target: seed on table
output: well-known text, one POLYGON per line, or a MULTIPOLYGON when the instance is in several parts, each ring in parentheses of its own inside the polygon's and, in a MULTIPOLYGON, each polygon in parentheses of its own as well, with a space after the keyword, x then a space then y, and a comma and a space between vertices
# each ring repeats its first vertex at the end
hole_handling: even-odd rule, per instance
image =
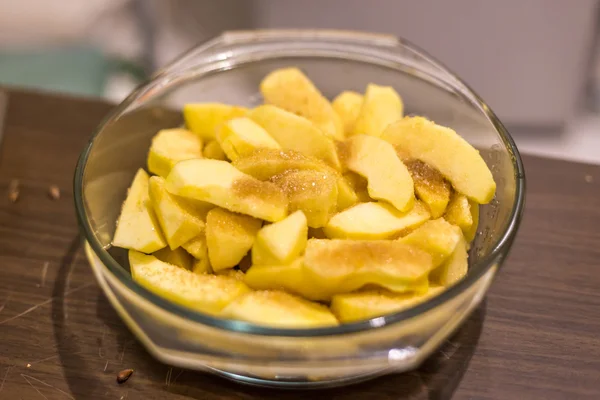
POLYGON ((132 369, 127 369, 120 371, 117 375, 117 381, 120 385, 121 384, 127 381, 133 373, 135 371, 132 369))

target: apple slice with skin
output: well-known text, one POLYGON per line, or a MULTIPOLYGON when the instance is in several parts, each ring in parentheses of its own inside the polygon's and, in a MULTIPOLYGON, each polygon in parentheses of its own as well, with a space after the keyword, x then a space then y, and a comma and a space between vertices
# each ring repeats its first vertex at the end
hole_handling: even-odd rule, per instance
POLYGON ((344 133, 342 123, 329 101, 323 96, 319 90, 302 71, 297 68, 282 68, 272 72, 264 78, 260 85, 260 90, 266 102, 288 111, 306 118, 309 120, 327 136, 334 139, 341 140, 344 138, 344 133))
POLYGON ((202 158, 202 139, 186 129, 166 129, 160 131, 153 137, 147 160, 148 169, 150 172, 165 178, 176 163, 183 160, 198 158, 202 158))
POLYGON ((353 91, 343 91, 333 100, 332 105, 333 108, 340 118, 344 127, 344 131, 346 135, 350 135, 353 131, 354 125, 360 113, 364 98, 363 95, 353 91))
POLYGON ((254 291, 239 297, 232 302, 223 310, 222 315, 228 318, 246 321, 261 325, 291 328, 307 328, 327 326, 334 326, 338 324, 337 320, 327 307, 281 291, 274 290, 272 291, 254 291))
POLYGON ((252 249, 252 263, 256 265, 271 265, 288 264, 300 255, 304 250, 306 246, 308 232, 307 219, 302 211, 298 210, 279 222, 264 226, 258 233, 254 242, 252 249))
POLYGON ((245 117, 231 119, 224 123, 218 131, 217 135, 217 139, 221 147, 229 159, 233 161, 244 155, 248 154, 259 148, 267 148, 280 149, 279 144, 260 126, 250 119, 245 117))
POLYGON ((335 145, 332 139, 328 137, 307 119, 272 105, 263 105, 252 110, 249 115, 250 118, 265 129, 278 143, 284 149, 289 149, 299 151, 305 155, 314 157, 323 161, 335 169, 339 169, 340 165, 335 145))
POLYGON ((404 162, 413 178, 415 193, 419 199, 423 201, 429 208, 432 218, 438 218, 442 216, 450 200, 451 186, 438 171, 419 160, 406 160, 404 162))
POLYGON ((251 291, 243 282, 229 277, 212 275, 200 275, 161 261, 156 257, 129 250, 129 261, 133 279, 139 284, 154 293, 170 301, 194 310, 214 315, 218 314, 236 298, 251 291))
POLYGON ((217 130, 223 123, 232 118, 241 117, 245 116, 248 112, 247 108, 218 103, 195 103, 191 104, 186 104, 183 109, 183 114, 186 127, 191 131, 206 141, 215 139, 217 130))
POLYGON ((144 170, 139 169, 136 174, 130 187, 119 217, 112 244, 117 247, 137 250, 142 252, 151 253, 164 248, 167 244, 161 230, 150 200, 148 186, 149 188, 149 176, 144 170))
POLYGON ((430 215, 426 207, 420 202, 416 202, 413 208, 409 211, 404 213, 399 211, 394 207, 384 202, 370 202, 359 204, 351 208, 337 214, 330 219, 327 225, 324 229, 325 234, 330 238, 347 239, 387 239, 417 227, 429 219, 430 215))
POLYGON ((187 252, 183 248, 179 247, 174 250, 166 247, 151 254, 159 260, 182 268, 188 270, 192 270, 193 262, 193 257, 187 252))
POLYGON ((398 94, 392 87, 369 84, 366 90, 362 106, 353 128, 353 134, 364 134, 379 137, 385 129, 392 123, 397 121, 403 117, 403 104, 402 100, 398 94))
POLYGON ((236 266, 249 251, 262 224, 261 220, 245 215, 239 214, 220 208, 214 208, 207 214, 206 229, 206 239, 210 263, 214 272, 236 266))
POLYGON ((434 268, 440 265, 446 259, 450 256, 463 236, 461 230, 457 227, 449 223, 442 218, 427 221, 409 234, 398 240, 399 242, 417 247, 429 253, 432 257, 434 268))
POLYGON ((388 202, 401 211, 408 211, 414 205, 414 186, 412 178, 407 168, 398 157, 393 147, 388 143, 376 137, 365 135, 355 135, 348 139, 343 149, 345 163, 350 170, 366 178, 368 182, 368 193, 371 198, 388 202))
POLYGON ((173 194, 184 197, 211 203, 229 210, 273 222, 283 219, 287 214, 288 199, 284 192, 273 183, 260 181, 253 177, 241 172, 229 163, 224 161, 204 159, 182 161, 174 166, 166 181, 166 189, 173 194))
POLYGON ((387 127, 381 138, 395 146, 401 153, 406 154, 409 158, 418 159, 437 169, 454 187, 459 192, 481 204, 489 203, 495 195, 496 185, 490 170, 478 151, 452 129, 438 125, 422 117, 407 117, 387 127))

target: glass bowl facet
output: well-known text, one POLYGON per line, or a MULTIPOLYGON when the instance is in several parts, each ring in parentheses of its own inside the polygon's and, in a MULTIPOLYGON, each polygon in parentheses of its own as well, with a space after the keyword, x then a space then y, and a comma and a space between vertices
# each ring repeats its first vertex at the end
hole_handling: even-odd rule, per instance
POLYGON ((438 62, 413 45, 391 36, 349 32, 312 30, 308 31, 266 31, 226 33, 193 49, 155 74, 151 80, 137 89, 106 118, 83 151, 75 171, 74 188, 76 209, 81 229, 86 239, 86 253, 101 287, 119 314, 154 356, 170 364, 213 372, 247 383, 272 386, 299 387, 340 385, 389 372, 414 368, 450 335, 480 302, 507 253, 518 229, 524 201, 524 170, 514 142, 491 110, 470 88, 438 62), (304 70, 329 99, 344 90, 363 91, 368 83, 394 86, 403 98, 407 114, 419 114, 454 129, 477 148, 490 167, 497 183, 497 193, 492 203, 481 207, 478 234, 470 250, 469 271, 464 279, 438 296, 411 309, 365 321, 328 328, 308 329, 286 329, 262 327, 248 323, 217 318, 170 303, 136 284, 131 278, 125 251, 110 246, 121 205, 135 171, 144 166, 151 138, 158 130, 182 125, 181 107, 187 102, 218 102, 254 106, 262 101, 258 88, 261 79, 273 69, 294 65, 304 70))

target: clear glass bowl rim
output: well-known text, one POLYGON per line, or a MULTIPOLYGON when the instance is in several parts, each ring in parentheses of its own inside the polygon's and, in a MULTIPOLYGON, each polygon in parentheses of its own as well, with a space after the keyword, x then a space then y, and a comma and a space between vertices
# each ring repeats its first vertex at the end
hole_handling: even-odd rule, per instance
MULTIPOLYGON (((229 34, 236 34, 236 32, 225 33, 198 45, 182 55, 165 67, 156 72, 151 79, 139 86, 122 102, 113 109, 96 128, 80 156, 75 169, 74 178, 74 200, 79 227, 88 243, 107 269, 128 289, 154 305, 176 315, 207 326, 239 333, 268 336, 291 337, 308 337, 331 336, 362 332, 381 328, 413 318, 451 300, 469 288, 490 270, 493 265, 500 264, 506 256, 515 237, 521 220, 525 198, 525 172, 519 152, 512 138, 503 125, 486 103, 464 82, 452 71, 422 49, 403 38, 387 35, 379 36, 385 39, 393 39, 398 47, 409 49, 445 72, 462 85, 473 97, 496 129, 506 149, 510 153, 516 180, 515 197, 506 230, 497 239, 489 253, 475 264, 470 266, 470 270, 466 277, 437 296, 408 309, 367 320, 331 327, 300 329, 274 328, 208 315, 170 302, 137 284, 115 259, 106 250, 96 238, 86 215, 83 197, 83 178, 88 158, 96 138, 102 131, 107 123, 127 109, 140 92, 153 81, 168 75, 169 71, 196 51, 218 45, 229 34)), ((247 39, 242 45, 252 45, 254 40, 312 40, 318 43, 339 40, 356 40, 360 45, 375 38, 376 34, 351 31, 311 30, 240 31, 247 39)), ((270 55, 258 60, 279 58, 279 55, 270 55)))

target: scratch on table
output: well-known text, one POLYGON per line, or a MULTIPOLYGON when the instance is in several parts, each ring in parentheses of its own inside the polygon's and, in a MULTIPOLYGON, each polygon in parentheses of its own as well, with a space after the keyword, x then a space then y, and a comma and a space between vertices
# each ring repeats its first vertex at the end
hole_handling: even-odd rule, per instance
POLYGON ((184 372, 183 368, 174 379, 173 378, 172 384, 175 384, 177 380, 182 374, 184 372))
POLYGON ((49 267, 50 263, 51 262, 48 261, 44 262, 41 277, 41 284, 40 282, 41 287, 44 287, 45 285, 48 267, 49 267))
POLYGON ((4 384, 10 371, 10 369, 14 366, 10 365, 12 366, 8 366, 1 383, 0 384, 0 393, 3 390, 4 384))
POLYGON ((38 392, 44 399, 48 400, 48 398, 42 393, 27 379, 26 375, 21 374, 21 375, 32 388, 38 392))
POLYGON ((61 393, 68 397, 69 399, 74 400, 76 399, 68 393, 54 386, 34 377, 29 375, 21 374, 22 377, 39 393, 45 398, 47 399, 38 389, 33 386, 29 380, 30 379, 31 379, 40 383, 46 386, 56 390, 61 393))
POLYGON ((103 372, 107 372, 106 371, 109 364, 109 361, 107 359, 103 372))
POLYGON ((173 369, 171 366, 167 372, 166 376, 165 381, 166 386, 169 387, 171 382, 172 373, 173 369))
POLYGON ((58 355, 54 355, 42 359, 30 362, 29 364, 33 365, 34 364, 41 363, 55 358, 59 356, 58 355))
MULTIPOLYGON (((39 308, 52 302, 52 301, 58 297, 52 297, 38 304, 33 306, 26 310, 14 316, 1 321, 0 320, 0 325, 1 325, 19 318, 32 312, 39 308)), ((72 289, 64 293, 65 297, 71 294, 91 286, 94 284, 92 283, 88 283, 76 288, 72 289)))

